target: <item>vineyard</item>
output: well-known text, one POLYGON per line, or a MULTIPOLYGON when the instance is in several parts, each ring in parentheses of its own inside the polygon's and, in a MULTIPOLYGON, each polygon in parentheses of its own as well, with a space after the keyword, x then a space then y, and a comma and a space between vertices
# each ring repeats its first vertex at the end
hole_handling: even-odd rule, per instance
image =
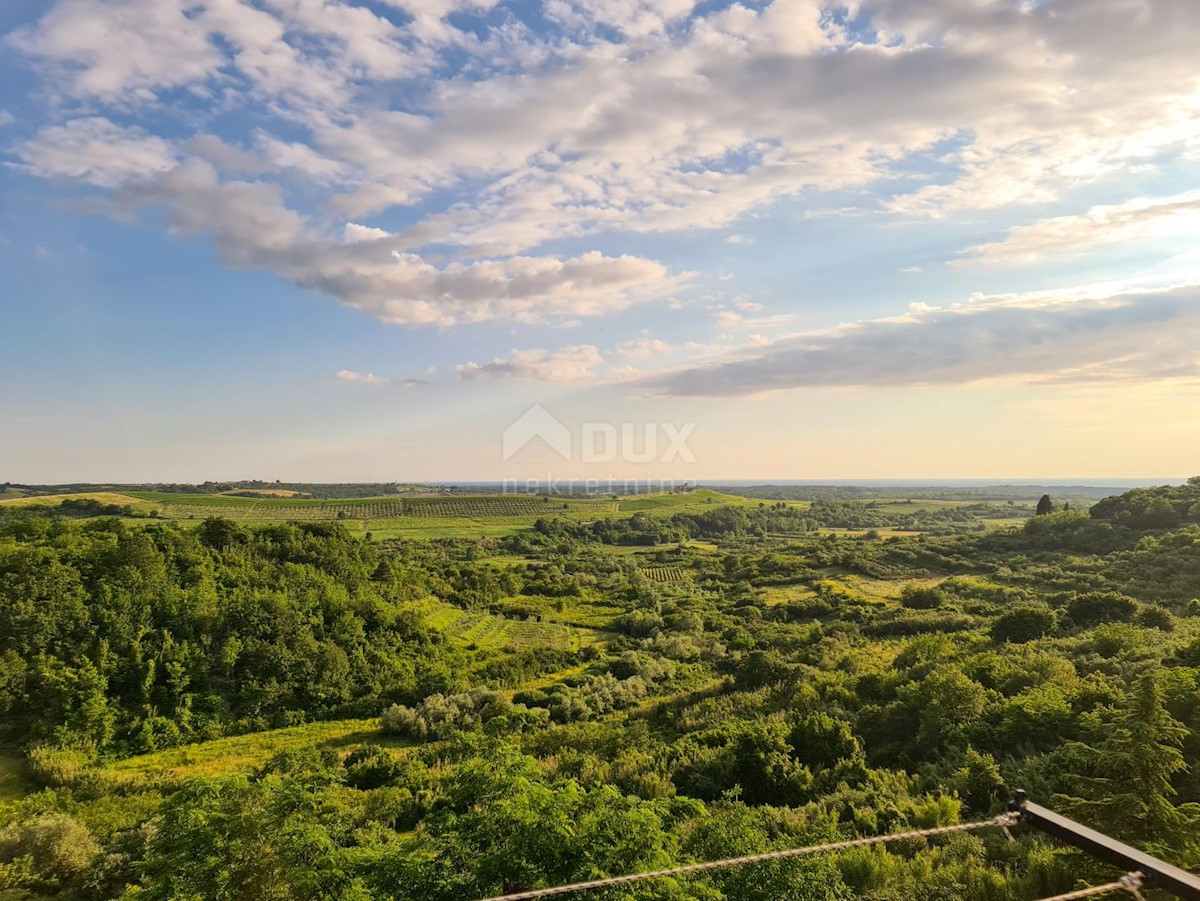
POLYGON ((676 566, 657 566, 644 568, 642 571, 650 581, 661 583, 680 582, 687 579, 686 571, 682 567, 676 566))

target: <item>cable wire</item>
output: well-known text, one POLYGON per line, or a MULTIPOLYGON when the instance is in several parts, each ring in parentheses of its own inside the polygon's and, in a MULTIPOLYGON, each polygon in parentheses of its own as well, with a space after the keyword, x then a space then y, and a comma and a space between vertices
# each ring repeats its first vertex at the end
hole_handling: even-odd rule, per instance
POLYGON ((754 863, 850 849, 909 839, 924 838, 991 828, 1008 828, 1020 821, 1017 813, 1006 813, 988 820, 868 837, 705 862, 648 872, 603 878, 594 880, 491 897, 480 901, 523 901, 632 883, 754 863))
POLYGON ((1137 899, 1142 899, 1141 891, 1143 876, 1140 872, 1128 873, 1117 881, 1074 891, 1046 898, 1040 901, 1074 901, 1074 899, 1084 899, 1119 891, 1127 892, 1137 899))

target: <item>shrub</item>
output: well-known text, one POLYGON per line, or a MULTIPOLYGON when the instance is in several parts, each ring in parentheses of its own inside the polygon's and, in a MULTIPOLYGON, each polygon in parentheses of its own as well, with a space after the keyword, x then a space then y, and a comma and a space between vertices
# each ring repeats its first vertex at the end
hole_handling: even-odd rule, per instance
POLYGON ((1174 631, 1175 625, 1174 617, 1168 610, 1158 605, 1146 605, 1139 610, 1135 617, 1136 622, 1146 628, 1151 628, 1166 632, 1174 631))
POLYGON ((346 759, 347 783, 353 787, 362 790, 370 790, 380 788, 395 781, 402 769, 394 757, 385 749, 377 745, 367 744, 353 751, 346 759))
POLYGON ((1012 607, 999 617, 991 626, 991 636, 994 641, 1020 643, 1031 641, 1052 633, 1058 624, 1055 613, 1046 604, 1024 603, 1012 607))
POLYGON ((11 863, 22 857, 30 857, 33 872, 40 878, 54 884, 63 884, 82 874, 101 852, 101 848, 87 827, 66 814, 58 813, 45 813, 26 821, 9 826, 0 832, 0 863, 11 863))
POLYGON ((1079 626, 1088 627, 1103 623, 1132 621, 1139 608, 1138 602, 1133 598, 1114 592, 1089 592, 1078 596, 1069 602, 1066 609, 1072 621, 1079 626))
POLYGON ((1102 657, 1111 658, 1137 649, 1145 645, 1145 633, 1139 628, 1127 623, 1106 623, 1098 626, 1093 631, 1091 643, 1093 650, 1102 657))
POLYGON ((901 604, 906 608, 918 610, 926 610, 939 608, 945 602, 945 594, 938 586, 925 586, 909 584, 902 589, 900 596, 901 604))

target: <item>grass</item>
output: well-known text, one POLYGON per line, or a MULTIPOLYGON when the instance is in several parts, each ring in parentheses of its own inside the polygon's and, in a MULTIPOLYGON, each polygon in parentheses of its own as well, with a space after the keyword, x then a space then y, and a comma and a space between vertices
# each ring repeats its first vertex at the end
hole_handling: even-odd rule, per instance
POLYGON ((543 621, 588 629, 608 630, 614 619, 624 612, 622 608, 599 600, 587 598, 563 598, 562 609, 557 608, 560 599, 538 596, 519 595, 502 599, 499 604, 505 614, 522 619, 532 610, 542 617, 543 621))
POLYGON ((6 753, 0 755, 0 802, 16 800, 23 796, 27 791, 29 787, 24 759, 17 755, 6 753))
POLYGON ((600 635, 586 625, 564 625, 559 622, 539 621, 531 619, 516 619, 479 612, 468 612, 440 600, 429 598, 416 603, 417 609, 426 625, 443 632, 453 641, 460 645, 486 651, 519 651, 542 647, 549 647, 573 650, 600 641, 600 635))
POLYGON ((810 599, 818 596, 817 592, 807 585, 798 584, 782 586, 770 586, 762 589, 764 602, 768 606, 773 606, 787 604, 794 601, 810 599))
MULTIPOLYGON (((643 495, 619 499, 619 512, 623 514, 639 512, 671 514, 686 511, 695 512, 718 505, 749 506, 757 506, 759 500, 726 494, 706 489, 698 489, 687 493, 643 495)), ((808 506, 807 502, 802 504, 788 504, 795 506, 808 506)))
POLYGON ((400 747, 406 744, 379 731, 377 720, 372 718, 320 722, 244 735, 227 737, 124 759, 104 767, 103 772, 112 776, 130 778, 170 775, 178 777, 208 776, 246 771, 260 765, 278 752, 313 747, 347 749, 369 742, 400 747))
POLYGON ((42 505, 50 507, 59 506, 62 502, 70 499, 77 500, 89 499, 97 502, 131 507, 136 512, 147 513, 153 510, 161 510, 161 506, 138 496, 113 492, 81 492, 81 493, 32 496, 0 496, 0 504, 11 506, 27 506, 42 505))

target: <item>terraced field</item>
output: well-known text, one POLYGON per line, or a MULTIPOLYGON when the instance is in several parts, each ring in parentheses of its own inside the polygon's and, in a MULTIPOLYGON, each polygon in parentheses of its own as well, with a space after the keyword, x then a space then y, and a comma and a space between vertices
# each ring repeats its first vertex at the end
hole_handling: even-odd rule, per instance
POLYGON ((519 651, 545 647, 573 650, 598 640, 597 636, 589 629, 536 620, 520 620, 479 612, 468 612, 445 602, 430 598, 417 603, 417 607, 426 625, 445 632, 452 640, 478 649, 519 651))

